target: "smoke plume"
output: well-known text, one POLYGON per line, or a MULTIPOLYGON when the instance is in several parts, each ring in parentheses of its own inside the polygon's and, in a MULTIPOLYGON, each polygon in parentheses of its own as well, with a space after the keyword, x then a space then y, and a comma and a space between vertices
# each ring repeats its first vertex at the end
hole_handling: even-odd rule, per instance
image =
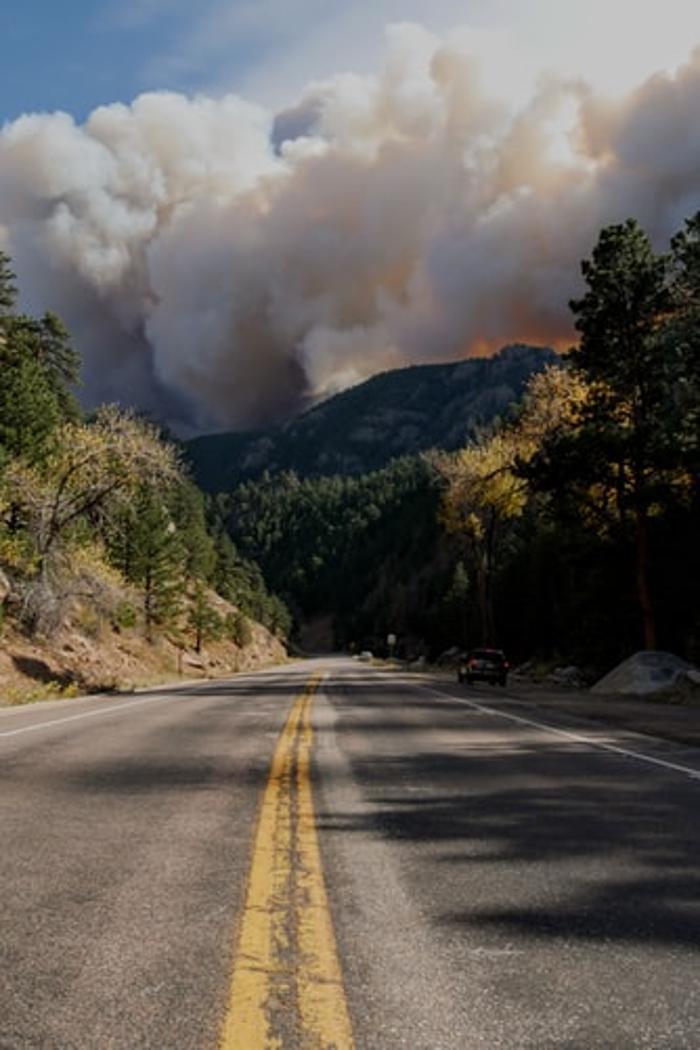
POLYGON ((513 340, 565 345, 573 339, 567 300, 579 291, 578 260, 589 254, 601 226, 635 216, 660 246, 700 204, 700 50, 675 75, 657 74, 624 99, 605 100, 584 83, 545 78, 516 111, 483 94, 476 57, 409 24, 391 28, 385 66, 377 77, 342 76, 310 86, 302 98, 276 116, 233 96, 215 99, 154 93, 95 110, 82 126, 64 113, 26 115, 5 126, 0 136, 0 243, 12 256, 28 310, 55 309, 71 328, 85 361, 87 399, 137 403, 185 431, 250 427, 289 414, 310 400, 389 367, 487 352, 513 340))

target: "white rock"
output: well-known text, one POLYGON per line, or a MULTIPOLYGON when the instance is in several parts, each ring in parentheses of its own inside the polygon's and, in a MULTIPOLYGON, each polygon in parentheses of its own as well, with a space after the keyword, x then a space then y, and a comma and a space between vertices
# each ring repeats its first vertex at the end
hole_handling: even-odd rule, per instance
POLYGON ((648 696, 668 690, 673 687, 677 679, 696 669, 686 661, 671 653, 660 651, 640 651, 624 661, 606 675, 591 688, 591 693, 648 696))

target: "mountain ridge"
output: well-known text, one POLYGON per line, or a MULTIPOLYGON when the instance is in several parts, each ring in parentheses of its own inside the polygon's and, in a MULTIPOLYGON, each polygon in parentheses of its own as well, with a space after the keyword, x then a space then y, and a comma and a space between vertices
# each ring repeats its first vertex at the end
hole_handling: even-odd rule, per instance
POLYGON ((210 492, 227 491, 243 480, 252 480, 266 472, 293 471, 304 478, 336 474, 356 475, 381 468, 394 459, 436 448, 452 450, 466 443, 481 428, 490 424, 521 397, 528 379, 535 373, 560 359, 551 348, 517 344, 503 348, 496 356, 439 364, 420 364, 378 374, 315 405, 288 423, 265 430, 204 435, 185 443, 185 452, 199 486, 210 492))

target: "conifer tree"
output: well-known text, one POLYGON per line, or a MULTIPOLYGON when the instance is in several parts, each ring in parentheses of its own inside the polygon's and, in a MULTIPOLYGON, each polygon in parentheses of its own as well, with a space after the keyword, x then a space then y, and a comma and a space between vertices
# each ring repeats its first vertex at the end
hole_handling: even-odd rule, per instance
POLYGON ((212 581, 217 592, 228 600, 236 604, 241 600, 241 560, 232 541, 221 523, 217 522, 214 527, 213 540, 215 559, 212 581))
POLYGON ((52 434, 62 421, 62 412, 56 392, 44 370, 37 361, 28 356, 16 356, 5 346, 0 345, 0 371, 2 375, 0 386, 0 470, 11 458, 22 457, 30 463, 38 461, 46 451, 52 434))
POLYGON ((146 636, 152 642, 156 628, 172 628, 181 613, 185 587, 183 571, 184 557, 181 539, 168 509, 160 495, 143 488, 134 502, 133 511, 122 518, 123 537, 120 544, 124 561, 120 566, 129 580, 139 586, 143 593, 143 611, 146 636))
POLYGON ((582 262, 582 272, 588 287, 584 297, 570 303, 582 339, 570 358, 590 386, 581 434, 599 475, 591 480, 615 490, 622 529, 629 519, 634 541, 636 560, 636 591, 642 619, 645 648, 656 648, 656 617, 652 598, 649 520, 652 506, 662 498, 666 471, 674 458, 676 410, 675 385, 678 378, 677 360, 659 335, 672 307, 667 278, 668 259, 654 253, 647 237, 634 220, 602 230, 591 259, 582 262))
POLYGON ((78 382, 80 362, 78 354, 71 346, 67 331, 57 316, 49 311, 39 320, 15 312, 17 294, 14 275, 8 257, 0 252, 0 370, 2 377, 0 388, 0 467, 11 458, 22 457, 29 462, 37 462, 46 451, 52 433, 61 423, 79 420, 80 412, 70 387, 78 382))
POLYGON ((688 466, 695 479, 696 493, 700 487, 700 211, 685 223, 685 227, 672 239, 672 291, 674 307, 674 315, 668 327, 667 345, 680 355, 681 383, 679 393, 682 426, 679 433, 688 466))
POLYGON ((205 586, 200 580, 196 582, 188 617, 189 625, 194 632, 194 646, 197 653, 201 652, 203 646, 206 642, 215 640, 221 636, 224 626, 222 618, 209 602, 205 586))
POLYGON ((184 569, 187 579, 208 582, 212 577, 216 560, 216 555, 214 541, 208 532, 203 495, 188 478, 173 487, 169 502, 170 511, 177 527, 184 555, 184 569))

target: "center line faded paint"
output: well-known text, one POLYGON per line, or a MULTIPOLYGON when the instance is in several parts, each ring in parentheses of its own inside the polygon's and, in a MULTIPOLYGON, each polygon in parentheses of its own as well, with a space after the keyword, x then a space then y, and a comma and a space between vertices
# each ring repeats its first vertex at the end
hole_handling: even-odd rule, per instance
POLYGON ((261 807, 234 964, 228 1008, 221 1035, 220 1050, 281 1050, 285 1047, 308 1047, 317 1050, 351 1050, 354 1045, 322 870, 316 826, 311 781, 311 752, 313 741, 311 706, 321 676, 315 676, 295 701, 277 745, 261 807))

